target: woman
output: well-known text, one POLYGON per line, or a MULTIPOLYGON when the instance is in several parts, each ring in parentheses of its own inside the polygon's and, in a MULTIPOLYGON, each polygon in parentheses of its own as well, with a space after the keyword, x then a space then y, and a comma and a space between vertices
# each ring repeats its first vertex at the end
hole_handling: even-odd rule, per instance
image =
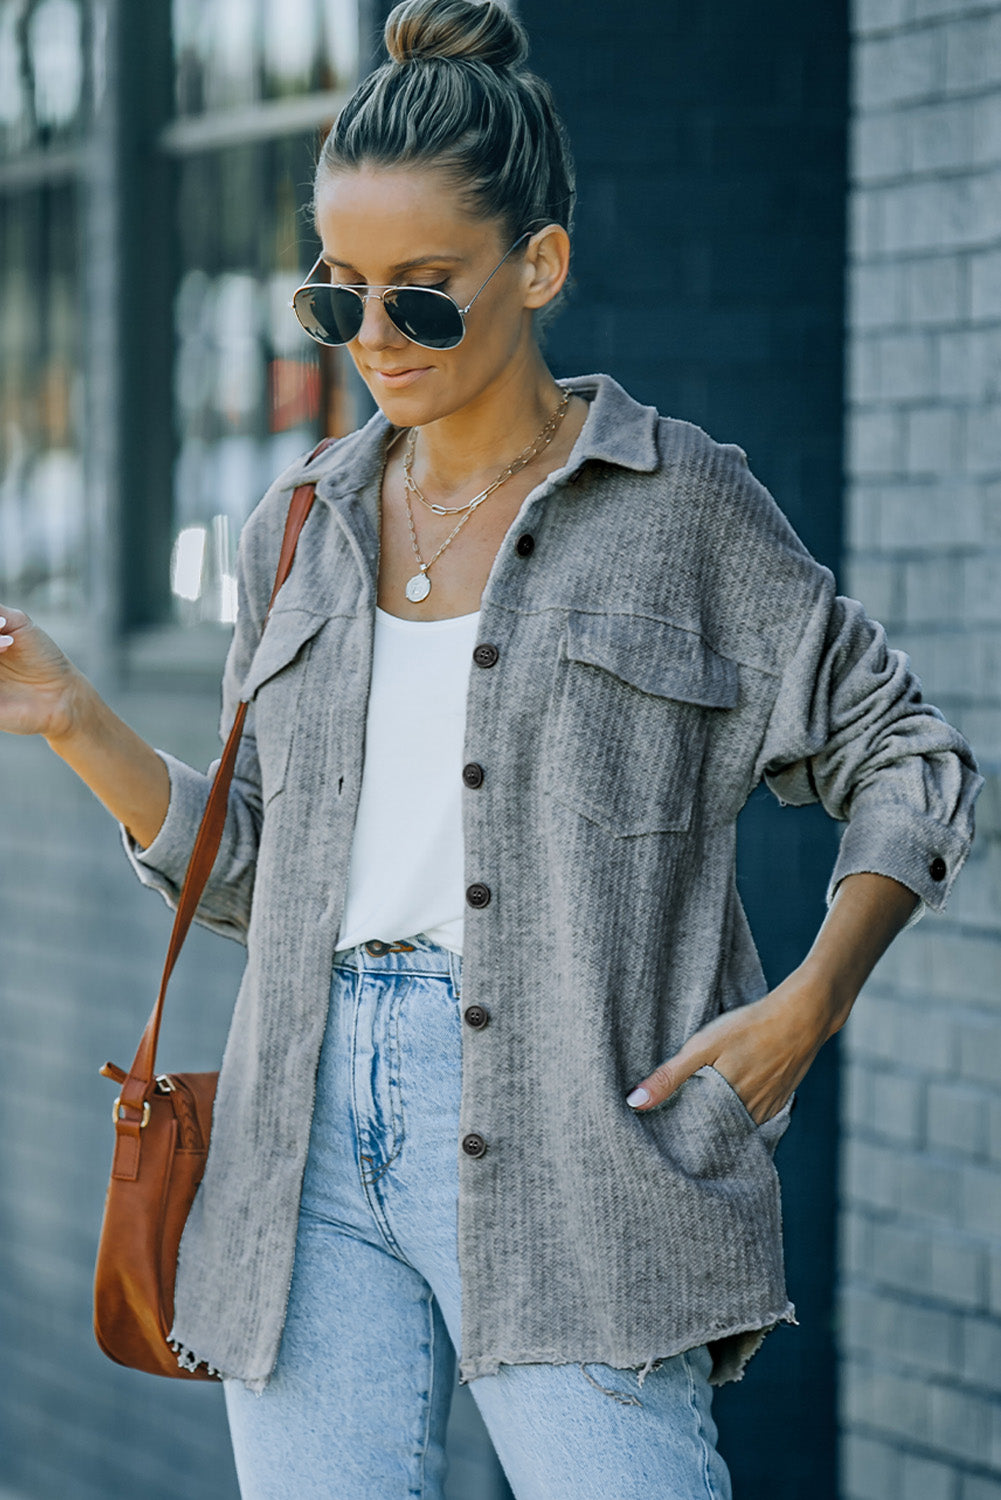
MULTIPOLYGON (((894 934, 926 906, 940 909, 969 847, 978 777, 967 744, 922 698, 905 659, 802 546, 736 449, 637 403, 606 374, 554 381, 536 338, 568 275, 574 173, 547 87, 523 69, 525 34, 500 6, 461 0, 405 0, 386 23, 390 62, 362 83, 330 133, 317 169, 314 218, 324 251, 293 304, 308 333, 347 348, 380 409, 364 428, 278 476, 241 535, 239 616, 222 686, 224 732, 241 697, 250 704, 224 839, 198 918, 247 945, 248 959, 221 1071, 209 1162, 180 1247, 174 1339, 182 1361, 220 1371, 244 1496, 440 1496, 455 1351, 518 1498, 730 1495, 710 1413, 710 1384, 737 1377, 769 1328, 794 1318, 783 1281, 778 1186, 770 1155, 787 1124, 794 1091, 894 934), (735 817, 760 778, 786 803, 817 801, 848 825, 829 889, 830 911, 805 962, 769 994, 734 886, 735 817), (291 489, 314 479, 317 498, 266 631, 261 629, 291 489)), ((176 901, 209 778, 136 737, 26 615, 9 608, 0 648, 0 724, 43 735, 112 810, 139 878, 176 901)))

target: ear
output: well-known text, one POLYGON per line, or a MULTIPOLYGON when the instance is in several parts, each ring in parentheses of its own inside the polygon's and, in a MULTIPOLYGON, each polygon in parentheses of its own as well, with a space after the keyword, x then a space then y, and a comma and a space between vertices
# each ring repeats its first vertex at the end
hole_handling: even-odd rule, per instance
POLYGON ((528 242, 525 252, 525 286, 524 307, 531 309, 541 308, 554 299, 564 284, 569 271, 571 244, 566 228, 557 224, 549 224, 534 234, 528 242))

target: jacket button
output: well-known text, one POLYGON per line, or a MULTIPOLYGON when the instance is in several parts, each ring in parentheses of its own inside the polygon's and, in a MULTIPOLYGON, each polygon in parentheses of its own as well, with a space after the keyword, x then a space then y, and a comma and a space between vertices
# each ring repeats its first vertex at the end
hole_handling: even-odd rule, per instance
POLYGON ((463 1018, 467 1024, 476 1029, 481 1029, 487 1025, 489 1020, 489 1012, 485 1007, 473 1004, 467 1007, 463 1013, 463 1018))
POLYGON ((947 866, 945 860, 940 856, 936 856, 931 862, 929 866, 929 874, 934 881, 939 882, 943 880, 947 873, 947 866))
POLYGON ((473 650, 473 660, 476 665, 482 668, 492 668, 498 660, 500 654, 498 648, 493 643, 480 643, 473 650))
POLYGON ((518 538, 515 545, 515 552, 521 557, 526 558, 530 556, 534 550, 535 544, 535 539, 531 534, 525 533, 518 538))
POLYGON ((466 898, 469 905, 474 908, 478 909, 486 907, 491 899, 491 892, 489 887, 482 883, 473 883, 466 889, 466 898))
POLYGON ((482 784, 484 779, 484 772, 482 766, 474 762, 470 762, 463 767, 462 774, 463 781, 466 786, 473 789, 479 788, 482 784))
POLYGON ((462 1148, 467 1155, 476 1158, 483 1156, 487 1148, 486 1142, 480 1134, 474 1132, 464 1136, 462 1140, 462 1148))

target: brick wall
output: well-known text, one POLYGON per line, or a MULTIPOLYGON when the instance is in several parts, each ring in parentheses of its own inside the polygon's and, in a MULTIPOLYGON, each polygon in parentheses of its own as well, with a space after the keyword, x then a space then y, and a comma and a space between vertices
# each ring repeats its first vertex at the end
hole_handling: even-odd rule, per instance
POLYGON ((848 371, 848 583, 912 656, 928 697, 970 736, 989 781, 979 803, 978 844, 943 918, 930 918, 902 937, 879 966, 845 1033, 841 1328, 844 1500, 983 1500, 1001 1496, 1001 573, 1001 5, 938 0, 855 0, 848 371))

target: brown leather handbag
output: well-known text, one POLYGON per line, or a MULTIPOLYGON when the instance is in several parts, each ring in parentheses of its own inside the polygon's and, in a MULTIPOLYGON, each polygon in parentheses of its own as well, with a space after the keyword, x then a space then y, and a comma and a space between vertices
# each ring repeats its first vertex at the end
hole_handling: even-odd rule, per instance
MULTIPOLYGON (((167 984, 219 849, 228 803, 228 794, 248 703, 240 703, 211 788, 180 895, 157 999, 128 1072, 108 1062, 99 1071, 122 1086, 113 1108, 115 1145, 97 1255, 94 1290, 94 1327, 98 1345, 115 1362, 151 1373, 187 1379, 218 1379, 218 1373, 200 1365, 197 1369, 182 1368, 167 1338, 173 1322, 176 1262, 182 1231, 203 1173, 208 1149, 217 1072, 156 1074, 156 1050, 167 984)), ((264 623, 265 629, 276 595, 290 572, 298 538, 314 500, 314 484, 303 484, 295 490, 288 513, 275 582, 264 623)), ((327 438, 313 451, 310 462, 333 440, 327 438)))

